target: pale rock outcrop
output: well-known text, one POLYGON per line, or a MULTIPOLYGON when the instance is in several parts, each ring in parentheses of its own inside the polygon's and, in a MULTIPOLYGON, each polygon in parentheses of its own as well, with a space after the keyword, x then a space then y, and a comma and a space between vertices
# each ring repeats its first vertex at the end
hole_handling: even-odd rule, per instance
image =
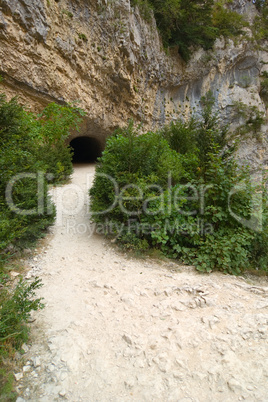
MULTIPOLYGON (((138 122, 143 122, 144 129, 157 128, 179 117, 187 118, 192 113, 198 114, 201 110, 200 99, 208 90, 212 91, 223 122, 231 122, 234 128, 243 123, 243 118, 235 115, 233 106, 237 102, 242 102, 248 106, 256 106, 261 113, 267 112, 260 95, 260 72, 268 70, 267 64, 268 52, 258 51, 253 41, 245 40, 235 43, 231 40, 218 39, 212 51, 197 50, 187 65, 175 49, 167 53, 163 48, 154 19, 150 22, 145 22, 141 17, 137 8, 131 8, 129 0, 0 0, 0 71, 5 80, 1 86, 9 96, 19 95, 22 102, 37 110, 51 101, 68 102, 78 100, 87 113, 80 134, 98 138, 103 147, 107 136, 115 127, 125 125, 128 119, 132 118, 138 122)), ((258 162, 267 163, 268 157, 265 151, 267 126, 262 125, 263 141, 253 138, 243 141, 241 156, 254 165, 258 162)), ((252 18, 256 12, 254 5, 247 1, 237 0, 232 7, 252 18)), ((72 139, 79 134, 74 133, 72 139)))

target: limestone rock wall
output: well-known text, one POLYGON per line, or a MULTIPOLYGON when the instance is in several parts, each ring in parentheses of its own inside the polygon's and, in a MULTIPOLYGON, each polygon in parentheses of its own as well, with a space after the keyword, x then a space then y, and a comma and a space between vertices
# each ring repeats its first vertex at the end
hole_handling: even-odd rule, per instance
MULTIPOLYGON (((256 106, 261 112, 266 113, 265 106, 259 95, 261 71, 268 70, 268 53, 264 51, 257 51, 252 41, 246 40, 235 45, 233 41, 217 40, 213 50, 208 52, 200 50, 193 54, 191 61, 186 65, 175 50, 167 54, 163 49, 154 20, 149 23, 143 21, 137 9, 131 8, 129 0, 0 0, 0 73, 5 78, 1 86, 9 96, 19 95, 22 102, 38 110, 50 101, 67 102, 78 100, 87 113, 82 129, 81 134, 97 137, 103 145, 107 136, 115 127, 125 125, 128 119, 132 118, 138 122, 143 122, 145 129, 156 128, 179 117, 186 117, 193 113, 200 113, 200 98, 210 89, 214 94, 222 119, 232 123, 234 127, 242 123, 241 117, 235 115, 233 105, 237 102, 242 102, 249 106, 256 106)), ((266 154, 260 150, 264 148, 255 138, 246 141, 242 148, 242 155, 252 162, 256 156, 266 164, 266 154)), ((240 0, 233 3, 237 10, 253 17, 255 9, 251 3, 240 0)), ((263 125, 262 130, 265 136, 267 126, 263 125)))

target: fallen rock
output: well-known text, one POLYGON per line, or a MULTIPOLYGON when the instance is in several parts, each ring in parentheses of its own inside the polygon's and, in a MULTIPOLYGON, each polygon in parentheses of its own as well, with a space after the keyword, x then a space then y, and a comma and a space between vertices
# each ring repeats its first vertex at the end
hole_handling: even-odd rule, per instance
POLYGON ((15 376, 16 381, 20 381, 23 377, 23 373, 14 373, 14 378, 15 376))
POLYGON ((130 337, 131 336, 129 336, 125 334, 122 336, 122 338, 127 344, 132 345, 132 341, 130 337))

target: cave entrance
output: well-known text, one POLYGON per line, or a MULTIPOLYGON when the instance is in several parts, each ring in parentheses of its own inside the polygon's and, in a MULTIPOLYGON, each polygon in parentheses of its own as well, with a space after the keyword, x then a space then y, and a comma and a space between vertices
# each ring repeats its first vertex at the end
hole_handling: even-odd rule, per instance
POLYGON ((102 150, 102 148, 100 142, 96 139, 91 137, 81 136, 82 137, 77 137, 72 140, 71 140, 69 145, 72 147, 73 151, 73 163, 91 163, 96 162, 97 158, 101 156, 102 150))

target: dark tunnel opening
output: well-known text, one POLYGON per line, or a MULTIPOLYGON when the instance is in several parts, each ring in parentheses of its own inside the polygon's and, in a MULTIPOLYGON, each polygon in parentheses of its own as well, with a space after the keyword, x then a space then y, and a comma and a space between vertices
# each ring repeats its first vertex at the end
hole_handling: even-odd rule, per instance
POLYGON ((96 162, 97 158, 101 156, 102 150, 102 149, 101 145, 97 139, 89 137, 83 136, 71 140, 69 145, 72 147, 73 151, 73 163, 91 163, 96 162))

